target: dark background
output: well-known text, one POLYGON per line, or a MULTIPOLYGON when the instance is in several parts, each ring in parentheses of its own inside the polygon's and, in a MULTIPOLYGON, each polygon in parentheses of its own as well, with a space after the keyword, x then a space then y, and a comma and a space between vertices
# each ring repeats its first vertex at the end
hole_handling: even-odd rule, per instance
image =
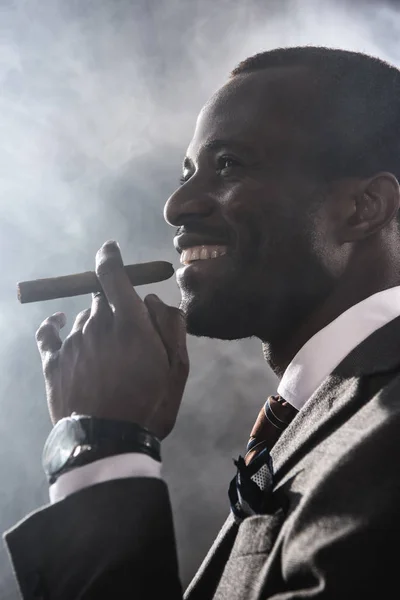
MULTIPOLYGON (((48 501, 48 490, 40 465, 42 445, 50 429, 39 358, 33 335, 41 320, 58 309, 67 313, 70 326, 76 313, 89 305, 90 297, 20 306, 16 298, 16 281, 93 269, 95 251, 108 238, 119 240, 126 262, 166 259, 179 264, 172 243, 173 230, 164 223, 161 209, 178 182, 181 161, 200 107, 241 59, 262 50, 280 46, 313 44, 362 50, 400 64, 400 13, 394 2, 299 2, 243 0, 146 0, 0 0, 0 372, 0 523, 2 531, 48 501)), ((187 584, 228 512, 226 489, 233 472, 232 459, 242 450, 255 417, 266 396, 274 391, 276 380, 263 361, 259 341, 228 342, 190 338, 191 374, 176 429, 164 445, 164 471, 172 496, 183 584, 187 584)), ((5 548, 0 549, 0 598, 15 600, 18 596, 5 548)), ((140 289, 140 293, 157 292, 164 300, 177 305, 180 297, 174 280, 140 289)))

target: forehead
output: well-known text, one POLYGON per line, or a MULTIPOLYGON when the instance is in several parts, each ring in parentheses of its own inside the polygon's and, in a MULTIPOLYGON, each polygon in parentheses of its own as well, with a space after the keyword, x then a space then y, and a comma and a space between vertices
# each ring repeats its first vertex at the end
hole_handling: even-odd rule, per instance
POLYGON ((299 145, 302 147, 308 142, 312 128, 313 114, 312 109, 316 102, 317 93, 314 76, 306 67, 274 67, 234 77, 214 94, 202 109, 197 120, 194 136, 189 146, 187 154, 192 159, 205 147, 209 147, 214 140, 221 139, 245 143, 255 148, 265 148, 268 144, 285 147, 290 145, 292 150, 299 145))

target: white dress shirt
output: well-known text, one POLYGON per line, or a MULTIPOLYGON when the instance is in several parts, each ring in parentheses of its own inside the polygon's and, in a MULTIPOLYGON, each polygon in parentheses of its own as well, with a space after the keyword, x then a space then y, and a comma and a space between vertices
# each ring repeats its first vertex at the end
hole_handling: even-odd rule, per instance
MULTIPOLYGON (((375 331, 400 315, 400 285, 373 295, 350 308, 308 340, 293 359, 285 371, 278 387, 278 394, 299 410, 327 377, 351 351, 375 331)), ((161 464, 145 454, 131 453, 106 458, 75 469, 61 476, 50 488, 50 499, 52 503, 62 499, 70 494, 92 485, 114 479, 142 476, 161 478, 161 464)))

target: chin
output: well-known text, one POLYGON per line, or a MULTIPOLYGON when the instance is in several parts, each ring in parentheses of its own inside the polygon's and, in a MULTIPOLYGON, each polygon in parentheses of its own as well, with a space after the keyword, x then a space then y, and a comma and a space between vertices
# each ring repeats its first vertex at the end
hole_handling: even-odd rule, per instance
POLYGON ((186 322, 187 332, 193 336, 215 338, 223 340, 236 340, 251 337, 255 335, 253 317, 250 322, 249 316, 254 314, 250 307, 242 307, 230 300, 216 297, 203 301, 194 297, 188 298, 183 296, 180 307, 186 318, 186 322))
POLYGON ((235 340, 255 335, 257 316, 261 311, 255 312, 250 305, 254 303, 257 294, 251 294, 249 290, 248 270, 239 268, 236 262, 229 255, 222 258, 208 261, 198 261, 177 271, 177 282, 181 292, 181 302, 180 307, 186 318, 187 333, 199 337, 206 337, 224 340, 235 340))

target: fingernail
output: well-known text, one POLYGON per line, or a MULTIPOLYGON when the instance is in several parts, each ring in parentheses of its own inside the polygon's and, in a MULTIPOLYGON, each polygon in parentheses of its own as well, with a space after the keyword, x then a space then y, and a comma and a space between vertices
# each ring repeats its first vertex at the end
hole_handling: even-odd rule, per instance
POLYGON ((109 240, 103 244, 103 245, 96 254, 95 262, 96 266, 96 272, 99 276, 99 270, 109 271, 111 266, 114 269, 123 267, 123 261, 121 256, 121 252, 119 246, 117 242, 113 240, 109 240), (107 265, 104 267, 102 266, 107 265))

